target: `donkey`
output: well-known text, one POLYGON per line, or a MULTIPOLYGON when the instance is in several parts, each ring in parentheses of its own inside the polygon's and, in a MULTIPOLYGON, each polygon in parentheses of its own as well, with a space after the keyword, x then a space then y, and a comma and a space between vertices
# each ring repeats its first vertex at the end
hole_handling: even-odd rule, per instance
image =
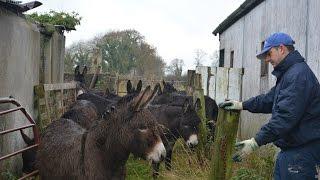
POLYGON ((52 122, 45 130, 39 148, 37 156, 39 172, 40 176, 44 179, 116 179, 125 179, 125 164, 131 152, 136 156, 151 160, 155 162, 159 162, 161 158, 165 156, 165 149, 160 136, 161 129, 150 111, 146 108, 157 92, 152 92, 149 85, 144 91, 130 101, 119 101, 113 109, 102 119, 95 121, 91 127, 86 130, 72 120, 63 118, 57 121, 52 122))
MULTIPOLYGON (((171 164, 172 154, 173 148, 175 143, 178 138, 183 138, 188 146, 192 147, 198 144, 199 125, 201 121, 196 112, 198 110, 201 108, 200 99, 197 99, 194 105, 190 103, 188 99, 185 99, 185 103, 181 106, 160 105, 150 106, 149 109, 152 113, 157 119, 158 123, 162 125, 165 129, 163 134, 161 137, 163 142, 164 142, 167 154, 165 160, 165 165, 168 170, 171 170, 171 164)), ((152 163, 153 171, 153 177, 157 177, 159 173, 159 167, 160 163, 154 162, 152 163)))
POLYGON ((75 69, 74 76, 74 81, 79 82, 81 87, 83 88, 87 87, 85 85, 85 76, 87 72, 87 68, 85 65, 81 74, 80 70, 80 66, 78 64, 75 69))
MULTIPOLYGON (((176 106, 182 106, 184 102, 186 97, 188 98, 191 103, 193 98, 191 96, 187 96, 185 92, 183 91, 177 91, 173 86, 173 84, 163 81, 163 90, 161 94, 159 94, 152 103, 153 104, 168 104, 176 106)), ((218 107, 216 101, 208 96, 204 96, 205 102, 205 109, 206 117, 208 120, 208 126, 211 132, 212 139, 213 139, 216 121, 217 121, 218 111, 218 107)))
POLYGON ((85 100, 89 101, 94 104, 97 109, 99 117, 102 117, 108 109, 109 108, 116 105, 115 104, 118 102, 115 100, 110 100, 96 94, 90 92, 86 92, 86 93, 81 94, 77 96, 77 100, 85 100))
MULTIPOLYGON (((36 152, 36 148, 33 148, 26 151, 22 152, 22 156, 23 164, 22 172, 27 174, 30 173, 35 170, 35 166, 36 152)), ((22 131, 24 130, 20 130, 20 135, 21 133, 22 138, 27 145, 27 146, 31 146, 35 144, 35 142, 34 138, 30 138, 22 131)))
MULTIPOLYGON (((136 90, 133 86, 130 80, 128 80, 127 83, 126 87, 127 89, 127 95, 133 94, 138 95, 140 92, 142 88, 142 82, 140 79, 137 85, 136 90)), ((105 98, 113 101, 117 101, 121 99, 121 97, 113 93, 112 94, 108 88, 107 88, 104 96, 105 98)))
MULTIPOLYGON (((93 121, 98 119, 99 115, 95 105, 89 101, 83 100, 79 100, 70 106, 68 111, 63 114, 61 118, 68 119, 70 119, 79 124, 82 128, 87 129, 91 128, 90 127, 93 123, 93 121)), ((23 165, 22 173, 30 173, 35 170, 35 166, 36 154, 37 152, 35 148, 26 151, 22 153, 23 165)), ((31 146, 35 144, 34 138, 31 138, 26 135, 23 131, 24 130, 20 130, 21 135, 24 141, 27 145, 27 146, 31 146)))
POLYGON ((99 113, 97 108, 92 102, 85 100, 78 100, 68 108, 70 109, 64 113, 61 117, 62 118, 66 119, 70 119, 79 124, 82 128, 87 129, 89 129, 91 126, 93 122, 93 121, 98 120, 101 115, 99 117, 99 113))

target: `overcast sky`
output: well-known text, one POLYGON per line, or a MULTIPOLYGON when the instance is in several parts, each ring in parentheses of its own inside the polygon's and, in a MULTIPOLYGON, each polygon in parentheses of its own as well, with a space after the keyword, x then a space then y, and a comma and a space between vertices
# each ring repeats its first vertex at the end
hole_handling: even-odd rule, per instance
POLYGON ((209 55, 205 56, 204 65, 212 65, 210 58, 214 51, 219 49, 219 45, 218 36, 214 36, 212 32, 222 21, 242 4, 245 0, 39 0, 43 5, 29 12, 47 12, 50 10, 70 12, 74 11, 79 13, 82 18, 81 25, 76 27, 78 29, 66 34, 66 47, 77 41, 91 39, 97 35, 105 33, 112 30, 134 29, 140 32, 145 38, 146 42, 156 47, 159 55, 169 64, 172 59, 176 58, 183 59, 185 63, 184 70, 195 68, 194 61, 195 53, 196 49, 201 49, 209 55))

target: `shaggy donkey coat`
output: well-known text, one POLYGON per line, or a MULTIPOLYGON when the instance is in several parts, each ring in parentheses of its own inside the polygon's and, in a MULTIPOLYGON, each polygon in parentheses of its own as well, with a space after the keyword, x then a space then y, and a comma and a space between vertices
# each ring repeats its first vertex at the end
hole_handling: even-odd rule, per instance
POLYGON ((37 166, 42 179, 125 179, 125 165, 130 153, 146 159, 158 162, 161 158, 161 156, 165 156, 165 150, 160 137, 160 129, 151 112, 146 108, 157 92, 152 92, 148 86, 145 91, 140 94, 129 102, 123 101, 116 104, 115 108, 112 108, 110 113, 107 113, 106 118, 95 121, 89 130, 84 130, 80 125, 69 119, 62 119, 55 121, 49 125, 42 136, 42 140, 39 149, 37 158, 38 162, 37 166))

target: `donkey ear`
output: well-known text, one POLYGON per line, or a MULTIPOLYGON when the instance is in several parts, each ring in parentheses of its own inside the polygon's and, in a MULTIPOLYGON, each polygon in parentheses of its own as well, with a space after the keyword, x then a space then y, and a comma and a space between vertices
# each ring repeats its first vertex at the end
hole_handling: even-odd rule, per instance
POLYGON ((140 79, 139 81, 136 88, 136 92, 140 92, 142 88, 142 81, 140 79))
POLYGON ((183 104, 182 109, 183 107, 183 112, 186 113, 190 107, 190 104, 188 99, 186 98, 183 104))
POLYGON ((87 74, 87 66, 84 66, 82 74, 83 75, 87 74))
POLYGON ((110 92, 109 88, 106 88, 105 95, 109 95, 110 93, 110 92))
POLYGON ((75 69, 75 76, 79 75, 80 73, 80 69, 79 71, 80 68, 78 64, 75 69))
POLYGON ((202 106, 201 107, 201 102, 199 98, 198 97, 194 105, 196 111, 199 111, 200 110, 202 106))
POLYGON ((24 134, 23 130, 20 130, 21 135, 24 141, 28 146, 33 145, 33 140, 30 138, 25 134, 24 134))
POLYGON ((151 92, 151 88, 150 86, 146 86, 148 87, 142 92, 134 99, 135 103, 134 104, 134 108, 132 108, 136 111, 138 111, 147 107, 149 104, 157 94, 158 88, 156 88, 152 91, 151 92))
POLYGON ((130 80, 128 80, 127 83, 127 88, 126 86, 127 90, 127 93, 132 93, 133 91, 133 89, 132 84, 130 80))
POLYGON ((162 82, 163 86, 167 85, 166 84, 166 83, 163 79, 162 82))

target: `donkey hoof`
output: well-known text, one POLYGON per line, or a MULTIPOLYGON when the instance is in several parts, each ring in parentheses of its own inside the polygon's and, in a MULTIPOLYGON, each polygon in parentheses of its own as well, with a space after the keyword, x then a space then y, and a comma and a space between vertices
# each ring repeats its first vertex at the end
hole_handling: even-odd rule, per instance
POLYGON ((157 179, 159 175, 159 172, 153 172, 153 179, 157 179))
POLYGON ((171 171, 172 167, 171 169, 171 164, 166 164, 166 166, 165 166, 168 171, 171 171))

